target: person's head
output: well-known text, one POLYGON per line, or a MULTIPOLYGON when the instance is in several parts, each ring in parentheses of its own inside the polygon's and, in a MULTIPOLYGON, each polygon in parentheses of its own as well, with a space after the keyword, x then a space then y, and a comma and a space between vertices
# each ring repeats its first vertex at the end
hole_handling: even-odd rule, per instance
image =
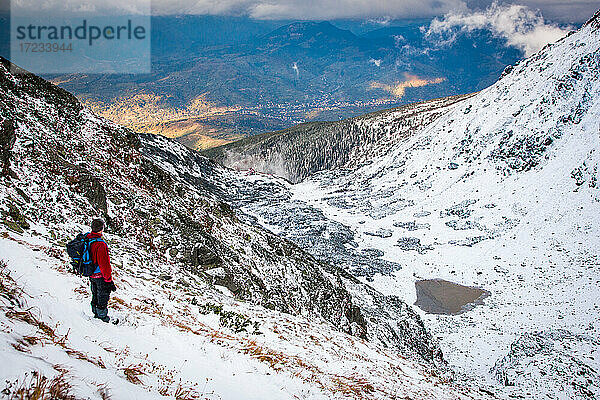
POLYGON ((104 231, 105 225, 104 221, 103 220, 98 218, 99 219, 94 219, 91 224, 91 228, 92 232, 97 233, 101 233, 104 231))

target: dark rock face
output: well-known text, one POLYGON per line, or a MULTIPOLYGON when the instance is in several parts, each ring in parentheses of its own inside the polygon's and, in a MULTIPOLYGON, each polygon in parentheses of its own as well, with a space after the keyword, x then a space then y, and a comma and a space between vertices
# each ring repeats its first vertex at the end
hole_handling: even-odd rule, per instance
POLYGON ((231 187, 230 173, 215 163, 186 149, 184 158, 181 153, 182 148, 161 137, 142 135, 142 152, 164 170, 175 171, 178 175, 174 182, 205 191, 212 200, 206 199, 209 212, 199 219, 183 212, 177 212, 177 217, 172 219, 172 226, 178 231, 185 232, 185 237, 181 242, 182 253, 187 255, 185 261, 189 270, 206 278, 208 282, 228 288, 237 298, 259 304, 271 309, 293 314, 316 314, 333 324, 342 331, 363 337, 367 336, 367 327, 361 310, 355 303, 341 282, 340 270, 318 261, 291 242, 257 228, 248 226, 241 220, 250 221, 249 217, 236 209, 228 204, 237 192, 243 191, 243 197, 250 200, 261 193, 247 185, 240 189, 231 187), (226 226, 247 226, 240 234, 222 236, 221 229, 226 226))
POLYGON ((367 339, 379 343, 383 346, 400 351, 404 356, 417 359, 444 368, 445 364, 441 350, 425 326, 419 315, 405 302, 397 296, 383 295, 371 287, 362 283, 349 274, 344 274, 343 280, 344 284, 353 295, 353 300, 361 310, 367 329, 367 339))
POLYGON ((0 128, 0 174, 6 177, 10 176, 10 165, 11 151, 16 141, 16 135, 15 131, 14 120, 6 119, 1 122, 0 128))
POLYGON ((99 178, 93 175, 83 167, 76 166, 72 166, 65 176, 67 183, 73 187, 74 191, 86 197, 99 214, 106 218, 108 209, 107 204, 107 194, 99 178))
POLYGON ((598 10, 592 17, 592 18, 585 23, 584 26, 590 26, 595 30, 599 29, 600 27, 600 10, 598 10))
POLYGON ((209 248, 203 245, 198 244, 197 246, 193 248, 191 256, 191 261, 192 265, 196 267, 200 266, 204 269, 208 269, 217 267, 221 265, 222 263, 221 259, 209 248))
POLYGON ((374 231, 368 231, 364 233, 371 236, 373 236, 383 238, 390 238, 392 235, 393 234, 391 230, 387 229, 383 229, 381 228, 374 231))
MULTIPOLYGON (((0 90, 7 94, 17 95, 20 96, 26 93, 34 96, 55 107, 58 113, 63 116, 72 118, 66 122, 73 127, 80 122, 79 113, 83 107, 76 97, 63 89, 11 63, 3 57, 0 57, 0 63, 6 71, 10 71, 12 76, 18 78, 18 85, 15 84, 14 78, 10 78, 4 74, 0 79, 0 90)), ((17 105, 13 103, 2 104, 2 111, 7 113, 17 105)))
POLYGON ((471 215, 472 211, 469 207, 477 202, 474 200, 468 200, 461 201, 463 202, 456 204, 439 213, 441 217, 450 216, 459 217, 457 218, 466 219, 471 215))
POLYGON ((414 231, 424 229, 429 230, 430 228, 430 224, 426 223, 418 223, 415 221, 402 222, 398 221, 393 223, 393 226, 405 229, 408 231, 414 231))
POLYGON ((400 247, 403 251, 409 251, 414 250, 421 254, 433 249, 433 247, 428 245, 423 245, 419 238, 411 237, 402 237, 397 240, 396 246, 400 247))
POLYGON ((2 220, 0 222, 10 230, 18 233, 22 233, 26 230, 30 229, 30 225, 26 218, 21 212, 18 206, 11 202, 8 202, 8 211, 4 212, 0 211, 0 215, 2 216, 2 220))

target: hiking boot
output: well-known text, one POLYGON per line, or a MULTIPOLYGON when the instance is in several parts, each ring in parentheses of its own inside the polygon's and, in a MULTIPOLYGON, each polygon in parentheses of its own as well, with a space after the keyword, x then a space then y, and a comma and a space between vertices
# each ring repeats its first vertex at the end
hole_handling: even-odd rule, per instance
POLYGON ((108 315, 108 309, 106 308, 102 309, 100 308, 96 308, 96 311, 95 318, 97 318, 107 323, 110 322, 110 318, 108 315))
POLYGON ((92 304, 91 306, 93 314, 95 318, 98 318, 98 313, 97 308, 96 306, 92 304))
POLYGON ((99 315, 95 315, 94 319, 95 318, 100 319, 102 321, 106 323, 110 322, 111 320, 111 318, 109 316, 101 317, 99 315))

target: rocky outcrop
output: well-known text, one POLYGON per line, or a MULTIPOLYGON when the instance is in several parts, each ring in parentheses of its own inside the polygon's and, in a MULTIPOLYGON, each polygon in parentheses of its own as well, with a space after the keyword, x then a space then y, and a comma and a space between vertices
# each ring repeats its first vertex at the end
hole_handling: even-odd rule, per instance
POLYGON ((86 198, 98 213, 106 218, 108 209, 107 202, 107 195, 99 177, 95 176, 84 167, 63 163, 61 167, 63 168, 63 172, 66 182, 72 187, 75 192, 80 194, 86 198))
POLYGON ((10 170, 10 165, 11 151, 16 141, 16 135, 15 131, 14 120, 8 119, 4 119, 0 125, 0 175, 3 176, 8 177, 11 175, 10 170))
MULTIPOLYGON (((341 281, 340 270, 318 261, 295 244, 254 226, 244 224, 240 218, 247 218, 220 199, 230 200, 235 188, 228 185, 234 175, 202 157, 198 157, 190 152, 190 157, 181 158, 177 155, 183 148, 162 137, 142 136, 142 148, 146 155, 165 170, 176 171, 179 179, 192 187, 208 188, 215 201, 209 203, 210 212, 204 215, 199 221, 183 213, 178 213, 176 226, 187 234, 181 245, 181 253, 188 255, 185 261, 189 270, 201 275, 211 283, 226 287, 238 298, 258 304, 268 308, 292 314, 309 315, 315 312, 345 332, 367 338, 367 325, 361 308, 357 306, 341 281), (236 227, 239 233, 232 235, 222 229, 236 227), (213 176, 212 181, 201 177, 206 175, 213 176)), ((249 188, 245 195, 250 197, 259 193, 249 188)))
POLYGON ((508 388, 515 387, 517 393, 527 392, 550 398, 559 398, 559 392, 571 399, 595 399, 600 388, 600 376, 597 370, 583 357, 578 356, 579 350, 599 346, 598 340, 587 335, 575 334, 565 330, 552 330, 548 331, 525 333, 512 343, 508 354, 497 362, 492 369, 492 373, 501 384, 508 388))

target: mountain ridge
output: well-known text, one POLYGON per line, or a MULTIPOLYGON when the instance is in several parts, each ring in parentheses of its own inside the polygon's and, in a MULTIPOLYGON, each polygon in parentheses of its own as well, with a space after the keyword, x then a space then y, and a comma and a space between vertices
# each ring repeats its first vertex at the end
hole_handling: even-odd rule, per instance
POLYGON ((374 112, 369 114, 340 121, 305 123, 280 131, 257 135, 203 151, 202 154, 228 167, 239 169, 249 169, 279 176, 296 183, 316 172, 333 168, 342 168, 356 162, 353 158, 368 159, 387 150, 392 144, 404 135, 410 135, 411 131, 431 122, 449 109, 453 104, 468 98, 474 94, 467 94, 409 104, 402 107, 374 112), (379 133, 369 127, 371 120, 385 119, 388 126, 383 132, 379 133), (332 154, 325 153, 322 148, 327 148, 332 154))

